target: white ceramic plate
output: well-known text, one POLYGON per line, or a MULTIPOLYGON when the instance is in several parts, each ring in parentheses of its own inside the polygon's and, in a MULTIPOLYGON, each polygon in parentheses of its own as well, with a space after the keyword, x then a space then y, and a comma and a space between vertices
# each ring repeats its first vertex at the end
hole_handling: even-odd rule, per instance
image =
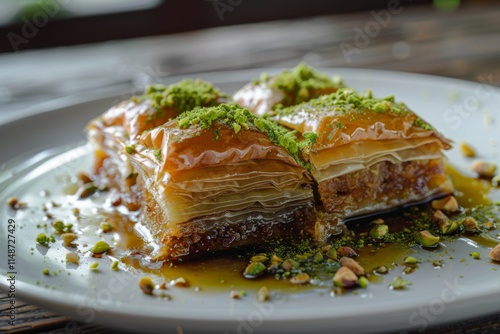
MULTIPOLYGON (((2 229, 0 233, 1 247, 0 274, 15 271, 15 287, 16 297, 77 318, 85 322, 94 322, 125 329, 139 331, 175 332, 178 325, 187 333, 202 331, 238 333, 271 332, 276 333, 330 332, 418 331, 441 323, 461 320, 500 311, 500 266, 489 262, 487 248, 478 248, 464 239, 447 246, 454 259, 467 258, 466 262, 450 261, 442 269, 436 270, 427 262, 409 277, 413 284, 405 291, 388 290, 389 279, 402 273, 393 270, 383 282, 373 284, 356 294, 334 297, 312 290, 306 293, 283 295, 273 290, 273 298, 267 303, 256 303, 254 290, 244 300, 229 299, 229 288, 224 293, 190 289, 170 289, 174 299, 168 301, 144 295, 137 287, 138 273, 131 270, 110 271, 109 265, 102 264, 98 273, 88 270, 89 259, 83 258, 80 268, 64 263, 65 248, 58 241, 48 249, 36 245, 35 240, 43 214, 35 204, 45 200, 39 197, 40 190, 49 190, 56 201, 65 202, 61 180, 75 174, 75 170, 90 169, 92 164, 91 148, 84 145, 83 128, 89 119, 100 114, 127 95, 126 90, 68 98, 33 107, 28 116, 0 125, 0 140, 2 144, 2 160, 10 162, 3 165, 0 177, 0 196, 2 229), (8 269, 7 246, 9 218, 15 221, 15 263, 12 270, 8 269), (17 211, 8 209, 4 203, 13 194, 28 202, 29 208, 17 211), (481 260, 471 260, 469 254, 473 249, 481 252, 481 260), (42 268, 48 268, 59 275, 44 276, 42 268)), ((377 97, 393 94, 450 138, 458 142, 465 140, 478 149, 480 157, 500 164, 498 141, 500 137, 500 91, 488 85, 423 75, 370 70, 328 69, 329 73, 342 75, 346 84, 360 90, 371 88, 377 97)), ((198 77, 213 82, 225 91, 233 92, 262 71, 251 71, 203 74, 198 77)), ((451 162, 466 173, 470 163, 454 148, 448 155, 451 162)), ((4 276, 0 279, 1 290, 9 290, 10 285, 4 276)))

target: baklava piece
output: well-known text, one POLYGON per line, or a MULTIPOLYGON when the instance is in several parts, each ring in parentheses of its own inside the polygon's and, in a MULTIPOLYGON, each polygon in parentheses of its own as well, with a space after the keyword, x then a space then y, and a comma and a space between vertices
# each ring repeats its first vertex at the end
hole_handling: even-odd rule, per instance
POLYGON ((451 192, 453 188, 451 182, 445 173, 445 160, 442 150, 450 148, 450 142, 402 103, 397 103, 392 96, 381 99, 373 97, 370 91, 365 94, 359 94, 349 88, 343 88, 335 92, 296 106, 277 110, 275 118, 279 124, 298 131, 310 145, 305 145, 304 159, 308 161, 312 175, 317 184, 317 191, 326 212, 341 219, 392 209, 406 204, 419 202, 451 192))
POLYGON ((223 104, 217 107, 194 109, 142 135, 132 151, 126 153, 138 175, 137 184, 143 194, 142 222, 158 249, 153 255, 153 260, 170 260, 202 255, 243 246, 260 245, 279 241, 300 240, 314 237, 315 217, 312 181, 299 158, 299 148, 295 134, 268 120, 259 118, 246 109, 231 105, 223 104))
POLYGON ((95 182, 101 187, 110 187, 118 189, 121 198, 121 202, 131 210, 137 210, 140 206, 138 197, 140 193, 136 188, 135 183, 136 173, 128 160, 127 151, 133 151, 135 143, 141 134, 174 118, 183 112, 197 107, 214 106, 226 101, 227 96, 211 84, 200 80, 186 79, 168 86, 162 85, 149 86, 143 95, 124 101, 113 107, 101 116, 91 121, 86 129, 89 139, 97 146, 95 172, 97 178, 95 182))
POLYGON ((233 100, 240 106, 248 109, 257 115, 261 116, 266 114, 277 105, 290 106, 298 104, 319 96, 335 92, 338 88, 342 87, 342 83, 340 79, 331 77, 314 69, 303 63, 290 70, 286 70, 274 76, 270 76, 264 72, 259 79, 247 84, 233 95, 233 100))

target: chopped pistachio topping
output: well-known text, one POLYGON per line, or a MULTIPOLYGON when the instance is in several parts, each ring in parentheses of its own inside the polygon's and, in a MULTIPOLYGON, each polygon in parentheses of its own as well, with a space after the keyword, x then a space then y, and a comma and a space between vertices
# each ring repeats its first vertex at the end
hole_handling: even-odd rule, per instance
POLYGON ((48 237, 45 233, 41 233, 37 235, 36 242, 42 245, 46 245, 50 242, 52 241, 50 237, 48 237))
POLYGON ((161 149, 157 149, 154 151, 154 155, 155 157, 158 161, 159 162, 163 161, 162 160, 161 149))
POLYGON ((294 130, 293 132, 283 127, 268 119, 258 117, 254 115, 247 109, 238 107, 236 105, 222 104, 215 107, 199 108, 186 112, 177 117, 177 123, 180 128, 186 128, 197 125, 203 129, 209 129, 214 123, 218 122, 223 124, 237 133, 243 129, 248 130, 252 124, 258 128, 262 132, 266 133, 272 143, 284 147, 295 159, 298 163, 304 165, 299 156, 300 146, 294 130))
POLYGON ((395 276, 391 282, 390 284, 390 288, 398 290, 399 289, 404 289, 409 285, 412 283, 398 276, 395 276))
POLYGON ((286 70, 275 76, 271 77, 266 73, 261 74, 261 79, 256 83, 263 82, 269 82, 271 88, 276 88, 284 92, 293 96, 294 100, 288 101, 287 105, 296 104, 309 100, 311 98, 310 93, 311 90, 318 90, 330 88, 337 88, 342 86, 342 81, 339 79, 335 79, 325 74, 318 71, 304 63, 301 63, 291 70, 286 70))
MULTIPOLYGON (((303 106, 312 111, 317 109, 330 108, 337 113, 345 113, 354 111, 362 113, 371 110, 378 113, 391 112, 398 114, 404 114, 410 111, 409 110, 404 103, 396 102, 393 96, 389 96, 384 98, 376 98, 372 96, 371 91, 364 93, 359 93, 351 88, 339 88, 336 92, 316 98, 297 106, 278 109, 277 112, 280 115, 287 115, 292 113, 299 108, 303 106)), ((343 127, 340 123, 337 127, 343 127)), ((422 120, 419 121, 424 124, 422 120)))
POLYGON ((152 101, 152 106, 158 109, 165 107, 172 107, 177 109, 180 113, 186 111, 194 109, 196 107, 214 106, 219 104, 219 99, 227 96, 218 89, 210 83, 203 81, 199 79, 195 80, 185 79, 177 83, 167 86, 159 84, 148 86, 145 91, 145 93, 152 101))
POLYGON ((106 252, 110 250, 111 248, 107 242, 101 240, 96 243, 92 250, 92 253, 97 254, 101 254, 106 252))
POLYGON ((416 118, 413 123, 414 126, 417 127, 422 128, 424 130, 434 130, 434 128, 429 124, 424 121, 420 118, 416 118))

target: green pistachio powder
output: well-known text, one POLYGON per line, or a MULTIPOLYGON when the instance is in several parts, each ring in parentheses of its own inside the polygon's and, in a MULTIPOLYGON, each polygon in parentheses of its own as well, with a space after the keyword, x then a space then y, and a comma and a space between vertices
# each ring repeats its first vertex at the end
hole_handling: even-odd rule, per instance
POLYGON ((254 84, 265 83, 269 83, 271 88, 276 88, 294 97, 294 100, 288 102, 293 105, 301 103, 310 99, 310 91, 316 89, 337 88, 342 87, 342 82, 339 78, 335 79, 318 71, 303 63, 301 63, 291 70, 286 70, 272 77, 271 77, 266 73, 262 73, 260 79, 255 81, 254 84))
MULTIPOLYGON (((211 84, 200 80, 185 79, 178 83, 167 86, 163 85, 153 85, 146 88, 143 98, 148 97, 152 102, 153 107, 160 111, 164 107, 174 107, 183 113, 176 118, 180 128, 186 128, 193 125, 198 125, 205 129, 209 129, 214 122, 219 121, 238 133, 241 129, 248 129, 250 124, 255 125, 260 131, 265 132, 273 143, 283 147, 288 150, 298 163, 309 169, 309 165, 300 158, 300 150, 314 144, 319 134, 312 132, 306 132, 302 134, 303 139, 299 140, 295 131, 291 131, 266 118, 257 117, 250 112, 235 105, 225 104, 219 105, 219 98, 228 96, 211 84)), ((276 112, 280 115, 290 114, 302 106, 313 110, 326 107, 331 108, 336 112, 353 112, 362 113, 368 110, 379 112, 391 112, 398 114, 410 112, 404 104, 395 102, 393 95, 382 99, 373 97, 371 91, 361 94, 349 88, 339 88, 337 92, 314 99, 300 105, 286 108, 278 107, 276 112)), ((296 95, 296 104, 308 98, 307 90, 331 87, 341 87, 341 80, 335 80, 302 63, 293 69, 285 71, 271 78, 265 72, 261 77, 261 82, 266 82, 270 80, 273 86, 296 95)), ((420 119, 416 119, 413 125, 428 130, 432 130, 431 126, 420 119)), ((161 157, 158 153, 154 155, 161 161, 161 157)), ((220 139, 217 133, 215 139, 220 139)), ((342 129, 341 124, 336 125, 342 129)))
POLYGON ((145 91, 145 95, 151 100, 154 108, 159 109, 163 107, 174 107, 180 112, 188 111, 201 106, 213 106, 219 104, 219 98, 227 96, 210 83, 203 81, 199 79, 195 80, 185 79, 178 83, 167 86, 159 84, 148 86, 145 91))

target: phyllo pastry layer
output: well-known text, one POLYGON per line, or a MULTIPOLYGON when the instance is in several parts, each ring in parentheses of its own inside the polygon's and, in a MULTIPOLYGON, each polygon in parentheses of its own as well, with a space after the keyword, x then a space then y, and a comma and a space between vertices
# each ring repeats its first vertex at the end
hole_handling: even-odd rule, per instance
POLYGON ((341 88, 336 92, 293 107, 277 109, 275 117, 278 123, 301 133, 310 143, 309 147, 304 153, 304 159, 308 160, 323 205, 326 211, 334 214, 340 218, 345 218, 393 208, 407 203, 423 201, 428 198, 452 191, 452 184, 444 172, 444 157, 441 150, 450 148, 450 142, 403 104, 395 102, 394 97, 374 98, 370 91, 365 94, 360 94, 351 89, 341 88))
POLYGON ((266 73, 262 73, 260 79, 250 82, 233 95, 233 100, 240 106, 248 109, 257 115, 265 115, 277 105, 290 106, 304 102, 316 97, 334 92, 343 85, 339 78, 333 78, 312 68, 305 64, 301 63, 291 70, 286 70, 274 76, 270 76, 266 73))
POLYGON ((131 98, 116 105, 99 117, 91 121, 86 128, 90 141, 97 145, 96 155, 97 159, 95 174, 100 177, 95 181, 103 187, 111 187, 119 189, 122 201, 131 211, 139 208, 138 197, 139 193, 135 187, 135 173, 126 156, 126 149, 131 150, 135 142, 144 131, 149 130, 174 118, 184 111, 190 110, 196 107, 215 106, 225 101, 227 96, 211 84, 200 80, 186 79, 168 86, 162 85, 149 86, 145 91, 144 95, 131 98))
POLYGON ((258 118, 247 110, 231 105, 223 104, 217 107, 194 109, 142 135, 132 151, 127 155, 138 174, 137 182, 144 194, 143 220, 153 239, 160 247, 154 256, 155 259, 174 259, 205 254, 212 251, 225 250, 240 246, 261 245, 272 241, 309 238, 313 237, 315 220, 313 196, 310 176, 300 163, 297 140, 294 134, 269 120, 258 118))

